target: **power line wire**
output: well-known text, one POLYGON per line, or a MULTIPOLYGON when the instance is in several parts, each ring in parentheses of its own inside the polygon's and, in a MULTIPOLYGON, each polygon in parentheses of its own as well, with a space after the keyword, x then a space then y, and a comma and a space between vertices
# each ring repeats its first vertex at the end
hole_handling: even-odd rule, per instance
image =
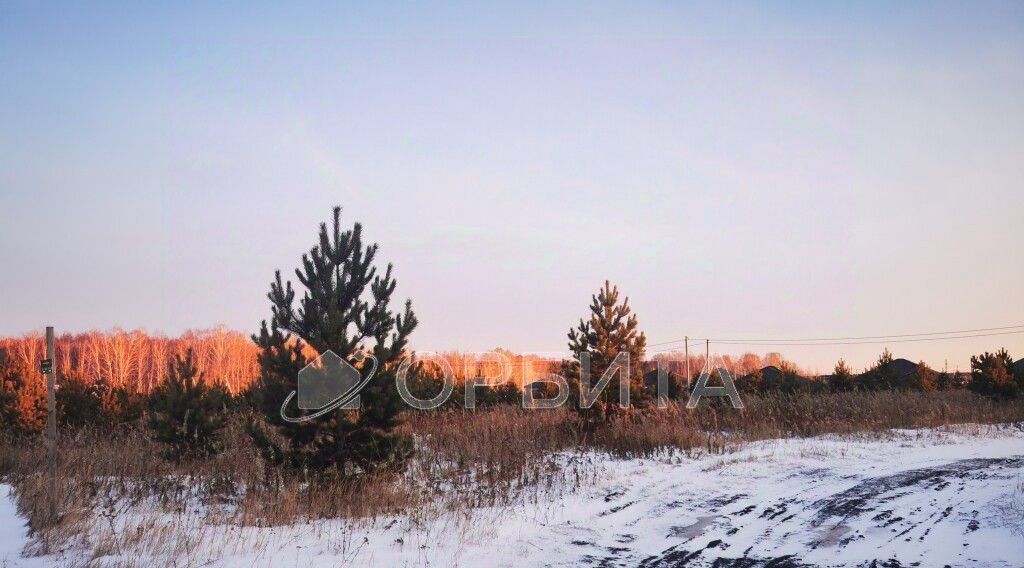
MULTIPOLYGON (((710 339, 710 343, 724 345, 755 346, 824 346, 847 345, 860 345, 921 342, 987 337, 1024 334, 1024 329, 1009 331, 939 337, 921 337, 905 339, 874 340, 868 341, 839 341, 829 342, 795 343, 791 342, 785 343, 751 342, 746 342, 738 340, 724 340, 710 339)), ((652 353, 664 352, 678 350, 679 346, 663 349, 651 350, 652 353)))
MULTIPOLYGON (((658 343, 648 344, 649 347, 653 347, 671 344, 678 343, 684 343, 688 340, 681 339, 677 340, 662 342, 658 343)), ((688 339, 689 344, 698 343, 704 342, 707 338, 692 338, 692 337, 688 339)))
MULTIPOLYGON (((889 335, 842 337, 810 338, 799 338, 787 339, 783 338, 763 339, 727 338, 720 339, 710 338, 711 341, 718 343, 741 343, 751 345, 763 343, 767 345, 785 345, 790 344, 799 345, 803 343, 792 343, 795 342, 815 342, 810 344, 820 344, 816 342, 859 341, 864 340, 888 340, 892 339, 961 334, 1010 330, 1021 330, 1009 333, 1019 333, 1024 330, 1024 324, 1019 325, 947 331, 889 335)), ((652 347, 685 342, 685 338, 657 343, 649 344, 652 347)), ((690 338, 689 342, 693 342, 696 338, 690 338)), ((699 341, 704 341, 708 338, 700 338, 699 341)), ((935 339, 944 339, 940 337, 935 339)))

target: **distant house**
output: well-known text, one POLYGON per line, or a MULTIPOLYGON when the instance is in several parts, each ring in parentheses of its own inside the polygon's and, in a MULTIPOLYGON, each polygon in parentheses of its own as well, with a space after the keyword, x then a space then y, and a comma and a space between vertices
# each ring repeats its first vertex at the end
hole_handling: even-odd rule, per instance
MULTIPOLYGON (((672 398, 676 398, 679 396, 681 389, 685 387, 685 382, 682 375, 666 370, 665 373, 667 381, 666 386, 668 391, 659 394, 672 398)), ((658 372, 656 368, 643 374, 643 382, 645 389, 651 393, 658 393, 658 372)))
POLYGON ((918 368, 917 364, 909 360, 901 358, 892 360, 891 368, 895 376, 899 379, 903 379, 913 377, 916 373, 918 368))
MULTIPOLYGON (((645 387, 653 392, 653 391, 657 389, 658 383, 658 370, 647 371, 643 376, 643 382, 645 387)), ((668 385, 670 385, 681 380, 683 376, 668 370, 664 371, 664 372, 668 380, 668 385)))
POLYGON ((658 374, 657 370, 652 370, 644 373, 643 377, 643 381, 644 387, 652 391, 654 391, 657 387, 658 378, 658 374))
POLYGON ((778 385, 783 380, 783 371, 774 365, 770 365, 760 369, 761 378, 764 384, 769 385, 778 385))
POLYGON ((1013 371, 1015 375, 1020 376, 1024 376, 1024 357, 1013 364, 1013 371))
POLYGON ((782 368, 773 365, 769 365, 736 379, 736 387, 742 392, 780 392, 790 394, 800 392, 810 392, 820 389, 822 383, 814 377, 808 377, 801 374, 795 369, 782 368))
POLYGON ((547 398, 550 396, 549 391, 554 390, 554 384, 543 381, 535 381, 524 385, 523 390, 525 392, 529 392, 532 398, 538 399, 547 398))

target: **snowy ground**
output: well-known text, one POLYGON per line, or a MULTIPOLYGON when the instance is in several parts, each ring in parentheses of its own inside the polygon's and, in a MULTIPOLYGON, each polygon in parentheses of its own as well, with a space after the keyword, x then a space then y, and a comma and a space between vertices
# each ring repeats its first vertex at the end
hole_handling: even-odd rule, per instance
POLYGON ((0 484, 0 568, 19 566, 24 562, 18 557, 28 538, 24 522, 17 516, 15 505, 10 496, 10 486, 0 484))
MULTIPOLYGON (((1024 433, 1018 428, 967 428, 894 432, 887 440, 854 440, 831 437, 763 442, 725 456, 623 461, 602 458, 600 482, 576 494, 536 505, 445 514, 427 523, 404 518, 380 519, 372 523, 316 522, 277 528, 243 528, 205 525, 179 518, 160 522, 188 535, 188 548, 175 547, 174 565, 255 566, 645 566, 1024 566, 1024 520, 1009 511, 1014 499, 1024 506, 1024 433)), ((27 538, 9 500, 0 498, 0 567, 29 567, 78 561, 72 549, 60 556, 26 559, 17 557, 27 538)), ((151 566, 171 565, 158 545, 124 552, 120 560, 151 566)), ((107 556, 98 563, 113 565, 118 558, 107 556)))

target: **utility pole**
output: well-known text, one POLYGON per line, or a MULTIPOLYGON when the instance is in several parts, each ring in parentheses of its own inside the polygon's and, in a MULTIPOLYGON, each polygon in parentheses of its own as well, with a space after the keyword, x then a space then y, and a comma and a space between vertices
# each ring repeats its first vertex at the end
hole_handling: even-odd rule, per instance
POLYGON ((55 380, 54 358, 55 360, 54 331, 53 326, 46 326, 46 358, 41 363, 40 371, 47 376, 47 402, 48 410, 46 426, 47 430, 47 471, 49 479, 50 498, 49 509, 49 521, 55 524, 57 517, 56 494, 56 444, 57 440, 56 419, 55 380))
MULTIPOLYGON (((706 338, 706 361, 705 365, 708 366, 710 365, 710 340, 706 338)), ((710 369, 708 369, 709 375, 710 373, 710 369)))
POLYGON ((691 381, 690 366, 690 362, 688 352, 688 335, 684 339, 685 366, 687 383, 686 383, 688 388, 691 381))

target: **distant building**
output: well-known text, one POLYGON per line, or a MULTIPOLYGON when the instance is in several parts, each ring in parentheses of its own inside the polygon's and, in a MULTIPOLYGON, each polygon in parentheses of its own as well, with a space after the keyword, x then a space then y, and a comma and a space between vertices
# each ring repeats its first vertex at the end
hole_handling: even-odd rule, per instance
POLYGON ((909 360, 901 358, 892 360, 891 368, 895 376, 902 382, 902 380, 913 377, 916 373, 918 368, 917 364, 909 360))

